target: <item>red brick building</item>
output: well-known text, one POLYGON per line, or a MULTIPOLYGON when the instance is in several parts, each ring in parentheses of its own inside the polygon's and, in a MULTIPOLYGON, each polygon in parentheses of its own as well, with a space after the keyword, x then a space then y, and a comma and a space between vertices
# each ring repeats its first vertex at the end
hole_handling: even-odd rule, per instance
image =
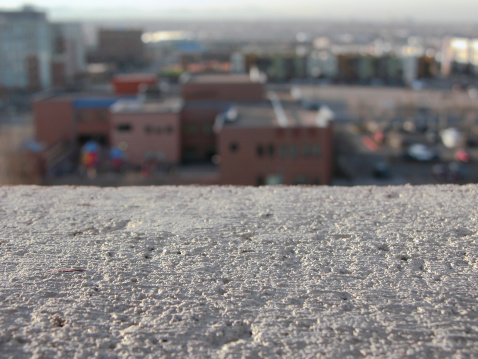
POLYGON ((92 139, 105 146, 109 145, 111 128, 110 117, 110 106, 119 99, 112 97, 89 97, 78 95, 61 95, 35 99, 33 106, 36 136, 36 140, 50 147, 61 142, 66 142, 80 145, 92 139))
POLYGON ((248 75, 238 74, 199 74, 191 76, 182 86, 181 95, 184 101, 216 101, 239 102, 245 102, 262 101, 265 97, 264 83, 252 81, 248 75))
POLYGON ((111 107, 111 122, 112 126, 111 135, 111 146, 123 148, 125 153, 127 162, 134 165, 140 165, 147 161, 153 160, 159 163, 178 164, 181 159, 180 136, 180 113, 182 106, 182 101, 177 98, 171 98, 167 99, 163 99, 153 102, 145 102, 137 100, 120 100, 111 107))
POLYGON ((132 68, 144 65, 146 60, 144 44, 142 40, 143 31, 140 29, 104 29, 106 28, 98 30, 98 43, 96 56, 94 60, 101 62, 115 63, 121 68, 132 68))
POLYGON ((218 138, 218 151, 220 158, 220 183, 236 185, 295 184, 329 184, 332 176, 333 162, 333 128, 330 114, 304 110, 298 104, 293 102, 282 104, 277 101, 251 105, 240 105, 219 116, 215 127, 218 138))
POLYGON ((138 98, 103 97, 97 98, 76 95, 54 96, 36 100, 34 106, 37 140, 51 146, 61 142, 81 145, 92 138, 104 146, 124 148, 127 162, 134 165, 141 165, 149 161, 167 164, 208 161, 218 153, 219 161, 220 183, 238 185, 288 184, 327 184, 331 181, 333 165, 333 115, 328 109, 308 110, 299 103, 289 99, 281 102, 276 95, 270 94, 266 97, 263 84, 249 80, 243 76, 204 75, 193 78, 182 86, 182 98, 164 97, 154 91, 142 93, 138 98))
POLYGON ((182 113, 182 134, 181 138, 182 156, 184 162, 210 161, 217 152, 216 145, 216 137, 212 130, 217 115, 225 110, 234 103, 254 103, 263 101, 265 97, 264 83, 252 81, 248 75, 211 74, 200 74, 191 76, 181 87, 181 96, 185 103, 182 113))
POLYGON ((157 76, 150 74, 122 74, 114 76, 111 82, 115 94, 120 95, 137 95, 143 86, 156 86, 158 81, 157 76))

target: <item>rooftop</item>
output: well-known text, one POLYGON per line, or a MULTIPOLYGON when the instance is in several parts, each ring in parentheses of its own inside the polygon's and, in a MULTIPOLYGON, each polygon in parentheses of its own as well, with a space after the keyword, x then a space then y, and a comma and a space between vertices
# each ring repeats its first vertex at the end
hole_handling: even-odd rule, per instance
MULTIPOLYGON (((228 111, 234 112, 230 121, 226 121, 222 124, 230 128, 287 127, 295 128, 300 127, 324 127, 320 120, 320 116, 318 111, 312 111, 304 109, 301 104, 295 101, 281 101, 277 98, 273 98, 269 101, 258 103, 234 104, 228 111)), ((333 120, 333 115, 331 112, 331 116, 329 120, 333 120)), ((322 110, 326 112, 325 107, 322 110)), ((227 119, 227 110, 225 114, 227 119)))
POLYGON ((114 76, 113 75, 112 81, 121 82, 142 81, 153 82, 157 81, 157 76, 153 74, 147 74, 136 73, 132 74, 118 74, 114 76))
POLYGON ((0 187, 0 330, 0 346, 4 357, 161 357, 334 357, 474 357, 478 346, 477 310, 478 306, 478 225, 476 213, 478 185, 450 186, 360 187, 351 188, 329 187, 140 187, 118 188, 70 187, 0 187))
POLYGON ((183 105, 183 101, 179 98, 164 98, 152 102, 137 100, 139 99, 124 99, 116 101, 114 105, 111 108, 111 112, 116 114, 141 113, 177 113, 182 109, 183 105))
POLYGON ((34 101, 73 101, 77 100, 82 101, 86 100, 97 101, 104 101, 122 99, 132 99, 136 98, 136 95, 115 95, 111 93, 97 92, 45 92, 34 95, 34 101))
POLYGON ((245 74, 192 74, 188 79, 187 83, 210 84, 223 84, 244 83, 252 83, 250 76, 245 74))

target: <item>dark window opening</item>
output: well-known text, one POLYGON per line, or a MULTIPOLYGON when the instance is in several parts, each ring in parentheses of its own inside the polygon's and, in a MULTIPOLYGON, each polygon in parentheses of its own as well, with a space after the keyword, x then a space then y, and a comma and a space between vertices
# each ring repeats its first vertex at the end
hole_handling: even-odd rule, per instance
POLYGON ((304 157, 307 157, 311 156, 312 152, 311 146, 308 144, 304 144, 303 147, 303 151, 302 153, 304 157))
POLYGON ((320 157, 321 153, 321 148, 320 144, 315 144, 314 146, 313 144, 312 153, 313 151, 313 156, 318 157, 320 157))
POLYGON ((118 132, 128 132, 132 130, 132 128, 131 124, 118 124, 116 128, 118 132))
POLYGON ((173 129, 171 125, 168 125, 166 128, 166 132, 169 134, 173 133, 173 129))
POLYGON ((189 123, 184 125, 184 132, 187 134, 198 134, 199 132, 199 128, 198 124, 193 123, 189 123))
POLYGON ((212 161, 213 157, 218 154, 215 146, 207 146, 206 150, 205 151, 205 157, 210 161, 212 161))
POLYGON ((229 149, 231 153, 236 153, 239 149, 239 147, 237 143, 234 142, 229 145, 229 149))
POLYGON ((264 153, 264 149, 262 145, 260 143, 259 146, 258 144, 256 148, 257 156, 259 157, 263 157, 264 153))
POLYGON ((156 133, 160 134, 162 132, 162 128, 159 126, 157 127, 156 128, 156 133))
POLYGON ((271 143, 268 147, 268 150, 269 156, 273 157, 275 154, 275 146, 272 144, 271 143))
POLYGON ((280 157, 285 158, 289 157, 288 156, 288 149, 286 145, 281 145, 279 150, 280 152, 280 157))
POLYGON ((152 131, 152 127, 150 126, 145 126, 145 129, 144 129, 146 133, 151 133, 152 131))
POLYGON ((198 161, 200 158, 199 148, 196 146, 186 146, 183 154, 183 158, 184 162, 188 163, 198 161))
POLYGON ((203 133, 206 134, 212 134, 213 132, 213 123, 206 122, 204 123, 203 124, 203 133))
POLYGON ((263 176, 258 176, 257 179, 256 184, 257 182, 257 186, 261 186, 265 185, 265 180, 263 176))

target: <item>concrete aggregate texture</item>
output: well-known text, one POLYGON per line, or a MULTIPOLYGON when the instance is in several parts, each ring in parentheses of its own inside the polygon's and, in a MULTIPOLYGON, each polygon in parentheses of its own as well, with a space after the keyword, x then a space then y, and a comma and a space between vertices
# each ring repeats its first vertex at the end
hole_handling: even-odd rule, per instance
POLYGON ((478 185, 446 186, 361 187, 350 188, 328 187, 140 187, 118 188, 72 187, 0 187, 0 358, 306 358, 415 358, 469 358, 478 356, 478 225, 477 221, 478 185))

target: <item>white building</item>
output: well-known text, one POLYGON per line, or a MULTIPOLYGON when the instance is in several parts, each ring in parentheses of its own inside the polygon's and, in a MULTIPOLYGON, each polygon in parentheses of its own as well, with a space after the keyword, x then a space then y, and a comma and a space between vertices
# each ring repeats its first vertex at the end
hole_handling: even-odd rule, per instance
POLYGON ((51 40, 50 27, 45 13, 34 10, 32 7, 26 6, 18 11, 0 11, 0 87, 22 89, 35 89, 48 88, 51 83, 51 40))
POLYGON ((64 84, 73 84, 78 77, 86 72, 86 52, 84 39, 81 24, 77 23, 53 23, 51 26, 52 39, 53 59, 54 64, 60 64, 61 73, 53 73, 55 80, 61 79, 64 84))

